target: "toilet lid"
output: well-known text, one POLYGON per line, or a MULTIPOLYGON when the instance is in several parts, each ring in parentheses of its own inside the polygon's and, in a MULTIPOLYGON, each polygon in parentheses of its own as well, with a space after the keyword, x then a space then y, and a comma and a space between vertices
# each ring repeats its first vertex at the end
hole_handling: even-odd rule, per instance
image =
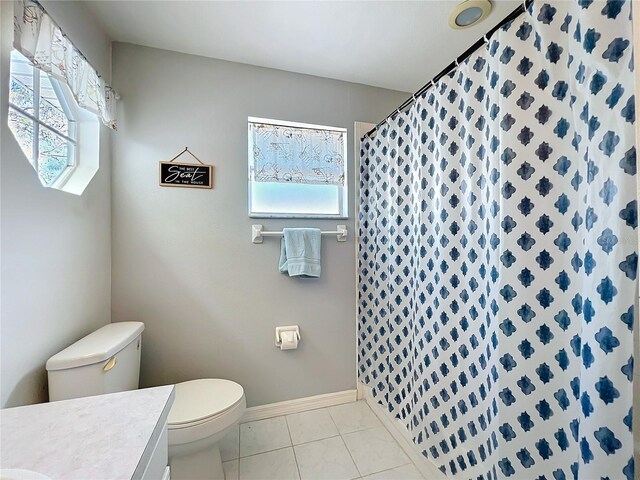
POLYGON ((244 394, 242 386, 232 381, 221 379, 200 379, 175 384, 175 399, 168 416, 168 425, 176 425, 197 422, 224 412, 235 405, 243 398, 244 394))

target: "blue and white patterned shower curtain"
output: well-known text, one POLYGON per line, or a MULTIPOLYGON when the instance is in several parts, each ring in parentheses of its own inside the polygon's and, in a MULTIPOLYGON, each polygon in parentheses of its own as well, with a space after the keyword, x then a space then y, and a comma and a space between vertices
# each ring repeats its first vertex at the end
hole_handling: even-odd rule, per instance
POLYGON ((404 423, 426 456, 450 477, 470 479, 633 479, 633 442, 631 429, 633 348, 632 328, 637 294, 637 222, 634 88, 630 2, 581 0, 547 3, 538 0, 522 15, 493 35, 489 42, 410 106, 362 141, 360 173, 359 250, 359 374, 381 404, 404 423))

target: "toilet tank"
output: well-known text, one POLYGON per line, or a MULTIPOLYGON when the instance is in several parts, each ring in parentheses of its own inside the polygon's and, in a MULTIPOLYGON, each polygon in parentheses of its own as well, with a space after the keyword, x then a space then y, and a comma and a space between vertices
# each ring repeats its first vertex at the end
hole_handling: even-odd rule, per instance
POLYGON ((48 376, 49 400, 54 401, 137 389, 139 382, 141 343, 141 335, 145 325, 141 322, 118 322, 106 325, 81 339, 50 358, 46 364, 48 376))

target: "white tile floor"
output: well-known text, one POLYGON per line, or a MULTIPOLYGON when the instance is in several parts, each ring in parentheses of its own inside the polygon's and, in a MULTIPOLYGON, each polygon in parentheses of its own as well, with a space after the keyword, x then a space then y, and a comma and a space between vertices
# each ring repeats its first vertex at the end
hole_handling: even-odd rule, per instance
POLYGON ((221 453, 226 480, 422 480, 420 473, 365 402, 361 401, 332 407, 241 424, 221 441, 221 453))

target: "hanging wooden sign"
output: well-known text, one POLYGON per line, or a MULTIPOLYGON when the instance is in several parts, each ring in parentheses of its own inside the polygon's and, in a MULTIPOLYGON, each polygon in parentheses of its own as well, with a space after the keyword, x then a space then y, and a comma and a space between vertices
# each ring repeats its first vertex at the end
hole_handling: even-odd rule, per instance
POLYGON ((208 165, 201 162, 195 155, 186 149, 169 161, 165 162, 160 162, 160 168, 159 172, 160 176, 159 186, 197 188, 202 188, 213 189, 213 165, 208 165), (199 162, 197 164, 191 163, 178 163, 173 161, 184 153, 188 153, 199 162))

